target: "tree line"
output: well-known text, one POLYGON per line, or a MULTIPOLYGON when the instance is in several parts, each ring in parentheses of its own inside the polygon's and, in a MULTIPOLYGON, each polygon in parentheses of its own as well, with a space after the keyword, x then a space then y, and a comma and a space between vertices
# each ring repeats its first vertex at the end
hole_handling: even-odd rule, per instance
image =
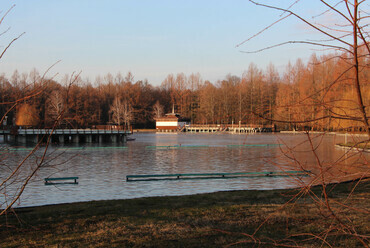
MULTIPOLYGON (((71 84, 72 76, 67 75, 59 81, 41 76, 35 69, 28 73, 20 74, 17 70, 8 78, 4 74, 0 76, 0 91, 1 95, 0 116, 6 115, 8 125, 49 127, 64 109, 63 120, 59 125, 70 128, 84 128, 96 125, 116 124, 132 125, 136 128, 155 128, 155 118, 171 111, 174 105, 176 112, 191 119, 193 124, 236 124, 275 125, 279 130, 290 129, 337 130, 348 128, 361 132, 361 115, 359 107, 355 100, 355 91, 351 71, 346 69, 349 57, 345 54, 336 54, 318 56, 313 54, 305 64, 300 58, 293 64, 289 63, 281 74, 272 63, 264 71, 251 63, 242 75, 226 75, 225 79, 214 82, 203 80, 199 72, 188 75, 183 73, 169 74, 159 86, 153 86, 146 80, 135 81, 132 73, 128 72, 126 76, 108 74, 102 77, 98 76, 93 83, 78 76, 71 84)), ((362 66, 360 78, 366 82, 362 85, 365 98, 365 107, 368 114, 370 102, 369 71, 368 66, 362 66)), ((361 64, 365 65, 369 64, 368 57, 364 56, 361 64)))

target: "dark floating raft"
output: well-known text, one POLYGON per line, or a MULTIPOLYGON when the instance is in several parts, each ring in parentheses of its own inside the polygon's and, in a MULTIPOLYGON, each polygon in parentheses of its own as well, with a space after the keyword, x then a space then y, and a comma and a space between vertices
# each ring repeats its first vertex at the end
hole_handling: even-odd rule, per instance
POLYGON ((202 179, 228 179, 235 178, 270 177, 305 177, 310 175, 311 171, 280 171, 276 172, 248 172, 226 173, 199 173, 177 174, 166 174, 144 175, 126 175, 126 182, 133 181, 144 181, 167 180, 179 180, 202 179))
POLYGON ((144 147, 147 149, 188 149, 207 148, 218 148, 222 147, 233 148, 238 148, 261 147, 267 147, 265 148, 273 147, 282 146, 282 144, 233 144, 229 145, 214 146, 204 145, 170 145, 148 146, 144 147))
POLYGON ((63 184, 78 184, 77 179, 79 178, 77 177, 59 177, 57 178, 44 178, 45 184, 46 185, 63 184))

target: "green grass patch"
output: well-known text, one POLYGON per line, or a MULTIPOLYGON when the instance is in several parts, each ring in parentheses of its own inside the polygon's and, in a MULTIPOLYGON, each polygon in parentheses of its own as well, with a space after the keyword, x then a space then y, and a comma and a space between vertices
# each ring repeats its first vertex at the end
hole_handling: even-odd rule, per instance
MULTIPOLYGON (((323 242, 306 235, 310 233, 320 235, 326 230, 335 226, 335 220, 330 217, 330 212, 319 206, 310 196, 302 196, 297 200, 286 203, 300 191, 296 190, 247 191, 233 191, 185 196, 157 197, 122 200, 96 201, 25 208, 21 208, 0 217, 0 247, 142 247, 222 247, 236 243, 235 247, 245 247, 258 246, 248 235, 253 234, 259 226, 263 224, 254 237, 260 243, 259 247, 276 247, 275 241, 285 245, 321 246, 323 242)), ((327 190, 334 213, 345 222, 341 223, 355 228, 357 235, 368 235, 370 231, 368 211, 362 212, 357 209, 370 209, 370 184, 368 179, 358 185, 350 198, 346 198, 357 182, 352 182, 329 185, 327 190), (350 204, 351 208, 344 208, 341 204, 350 204)), ((335 247, 344 247, 362 245, 353 236, 341 234, 340 230, 335 229, 327 236, 327 241, 335 247)), ((318 197, 322 198, 322 187, 310 188, 318 197)))

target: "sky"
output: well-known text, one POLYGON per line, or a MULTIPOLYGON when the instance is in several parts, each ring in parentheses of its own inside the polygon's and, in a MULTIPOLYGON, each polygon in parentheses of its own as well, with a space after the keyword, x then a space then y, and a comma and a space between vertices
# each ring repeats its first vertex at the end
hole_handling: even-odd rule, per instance
MULTIPOLYGON (((6 17, 0 27, 0 34, 9 28, 11 29, 0 36, 0 49, 3 50, 12 39, 25 32, 23 36, 12 45, 0 61, 0 73, 10 77, 15 70, 28 73, 34 68, 42 74, 52 65, 59 61, 47 74, 51 76, 58 74, 55 78, 81 71, 82 78, 94 81, 97 76, 103 76, 110 72, 114 76, 119 72, 124 76, 130 71, 134 76, 134 81, 147 79, 151 85, 160 85, 168 74, 184 73, 188 76, 192 73, 200 73, 203 80, 217 81, 223 79, 228 74, 239 76, 253 63, 263 70, 272 62, 281 73, 289 62, 294 63, 297 58, 308 59, 314 50, 302 45, 291 45, 249 55, 240 51, 252 51, 284 41, 313 36, 312 31, 291 16, 257 37, 239 47, 235 47, 281 17, 281 12, 256 6, 245 0, 176 0, 109 0, 105 1, 93 0, 0 0, 1 16, 14 4, 16 5, 6 17)), ((297 11, 314 12, 316 7, 313 0, 300 1, 295 7, 297 11)), ((294 0, 278 0, 282 7, 288 7, 294 0)), ((267 0, 265 2, 275 3, 277 1, 267 0)))

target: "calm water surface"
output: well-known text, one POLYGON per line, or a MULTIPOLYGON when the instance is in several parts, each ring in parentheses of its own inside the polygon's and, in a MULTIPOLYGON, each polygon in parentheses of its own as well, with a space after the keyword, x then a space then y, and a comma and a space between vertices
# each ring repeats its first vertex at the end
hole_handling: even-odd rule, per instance
MULTIPOLYGON (((114 147, 108 144, 104 147, 91 146, 79 147, 61 147, 53 146, 48 150, 45 163, 29 184, 16 206, 30 206, 83 201, 110 199, 123 199, 154 196, 194 194, 198 193, 233 190, 271 189, 296 187, 301 180, 310 180, 310 178, 280 178, 276 177, 199 180, 181 180, 125 182, 126 175, 135 174, 192 173, 241 172, 296 170, 303 166, 308 169, 316 160, 309 150, 310 144, 306 142, 306 135, 276 134, 256 134, 252 135, 238 134, 195 134, 137 133, 132 136, 137 140, 129 142, 122 147, 114 147), (43 181, 44 177, 68 177, 79 176, 78 185, 59 185, 45 186, 43 181), (291 158, 288 147, 295 147, 294 156, 299 163, 292 161, 281 153, 285 150, 291 158), (170 147, 176 145, 181 146, 177 148, 170 147)), ((344 136, 326 135, 320 136, 313 140, 314 145, 318 145, 317 153, 324 162, 332 162, 343 156, 344 151, 334 147, 334 144, 344 141, 344 136)), ((1 175, 1 180, 27 155, 28 151, 19 150, 2 154, 1 175)), ((30 171, 41 158, 42 152, 38 151, 36 155, 29 157, 18 177, 20 181, 26 171, 30 171)), ((11 198, 13 192, 19 185, 16 181, 7 185, 9 195, 5 197, 11 198)), ((2 204, 7 200, 1 195, 0 199, 2 204)))

